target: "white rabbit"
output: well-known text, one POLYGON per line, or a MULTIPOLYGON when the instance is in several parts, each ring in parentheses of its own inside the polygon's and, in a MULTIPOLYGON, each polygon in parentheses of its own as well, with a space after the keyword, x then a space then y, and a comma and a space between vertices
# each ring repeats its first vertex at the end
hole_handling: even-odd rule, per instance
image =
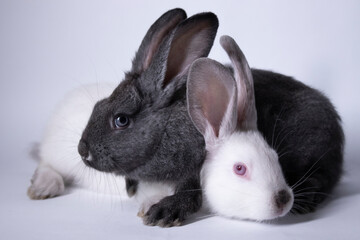
MULTIPOLYGON (((35 171, 31 180, 31 185, 28 189, 28 196, 32 199, 42 199, 51 198, 63 194, 67 185, 74 185, 97 192, 116 194, 121 196, 127 198, 125 182, 124 177, 98 171, 92 168, 87 167, 82 161, 77 149, 78 143, 82 133, 89 119, 94 106, 99 100, 109 96, 118 84, 114 83, 95 83, 81 86, 67 94, 53 113, 45 130, 44 136, 38 147, 37 157, 39 161, 39 165, 35 171)), ((172 185, 160 183, 140 182, 136 190, 135 200, 139 203, 140 207, 139 215, 166 196, 172 195, 174 190, 172 185)))
POLYGON ((234 75, 230 69, 215 61, 207 58, 199 59, 192 64, 188 78, 187 92, 188 108, 191 118, 199 131, 203 134, 206 143, 207 157, 203 166, 201 176, 204 199, 213 213, 232 218, 249 219, 258 221, 271 219, 283 216, 292 208, 294 196, 292 191, 285 181, 278 159, 278 155, 267 143, 257 128, 257 115, 255 103, 253 83, 251 71, 243 54, 233 39, 227 36, 223 36, 220 41, 222 46, 230 57, 234 71, 234 75))
POLYGON ((123 177, 117 176, 115 177, 108 173, 99 172, 91 168, 85 166, 78 153, 77 146, 83 130, 87 123, 95 103, 103 98, 108 97, 118 84, 114 83, 101 83, 82 86, 67 95, 54 112, 50 120, 46 129, 45 134, 40 144, 38 156, 40 161, 31 181, 31 185, 28 189, 28 196, 33 199, 43 199, 57 196, 63 194, 66 185, 73 184, 100 192, 109 193, 114 193, 126 197, 125 181, 123 177))

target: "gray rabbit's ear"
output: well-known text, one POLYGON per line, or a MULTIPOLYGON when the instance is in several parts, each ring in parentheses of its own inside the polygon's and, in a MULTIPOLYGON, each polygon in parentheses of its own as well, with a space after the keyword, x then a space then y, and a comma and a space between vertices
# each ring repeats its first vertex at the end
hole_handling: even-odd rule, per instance
POLYGON ((199 58, 208 56, 214 41, 218 27, 218 20, 215 14, 210 12, 206 13, 202 13, 194 15, 181 23, 176 30, 170 44, 166 65, 166 72, 162 84, 163 88, 176 78, 185 74, 192 63, 199 58))
POLYGON ((139 83, 142 91, 152 98, 157 99, 159 106, 165 105, 170 101, 177 90, 184 87, 186 83, 186 77, 185 77, 192 62, 201 57, 206 57, 209 53, 215 38, 218 26, 218 18, 212 13, 200 13, 202 14, 197 14, 181 22, 173 32, 167 36, 161 44, 159 49, 154 58, 147 71, 145 71, 139 83))
POLYGON ((177 25, 187 17, 185 11, 181 9, 177 8, 168 11, 161 16, 150 28, 146 34, 139 48, 133 61, 131 72, 135 73, 140 74, 147 69, 152 61, 155 54, 159 48, 160 45, 167 36, 175 29, 177 25))
POLYGON ((207 146, 215 144, 218 138, 221 138, 229 135, 235 131, 237 120, 237 91, 234 79, 230 71, 221 64, 213 60, 205 58, 202 58, 195 61, 192 65, 189 72, 187 84, 187 90, 188 112, 195 126, 204 137, 207 146))
POLYGON ((227 53, 232 63, 238 92, 237 103, 238 123, 238 127, 245 130, 248 129, 257 129, 257 113, 255 103, 255 99, 253 79, 252 75, 251 70, 244 55, 235 41, 231 37, 227 36, 223 36, 219 39, 222 46, 227 53))

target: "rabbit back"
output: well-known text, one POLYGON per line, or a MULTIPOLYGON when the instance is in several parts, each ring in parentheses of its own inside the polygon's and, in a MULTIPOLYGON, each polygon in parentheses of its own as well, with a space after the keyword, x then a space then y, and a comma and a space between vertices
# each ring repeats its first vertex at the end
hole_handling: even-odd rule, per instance
POLYGON ((254 81, 255 94, 259 131, 263 134, 267 141, 278 153, 281 166, 287 182, 294 190, 295 197, 294 212, 312 212, 318 204, 322 202, 333 189, 340 178, 342 173, 344 135, 342 130, 340 117, 327 97, 318 91, 290 77, 268 71, 252 69, 254 81), (311 203, 304 205, 304 200, 311 203))

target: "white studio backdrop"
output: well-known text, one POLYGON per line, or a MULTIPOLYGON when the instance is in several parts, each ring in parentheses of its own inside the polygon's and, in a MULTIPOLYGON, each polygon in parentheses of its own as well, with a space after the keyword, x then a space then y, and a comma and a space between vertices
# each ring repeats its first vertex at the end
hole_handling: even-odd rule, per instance
MULTIPOLYGON (((359 73, 360 65, 360 1, 328 1, 324 0, 288 1, 188 1, 92 1, 80 0, 76 1, 0 0, 0 109, 1 115, 0 134, 0 186, 3 191, 1 195, 0 229, 7 237, 22 235, 13 235, 16 226, 29 236, 36 232, 39 239, 46 236, 46 229, 43 234, 31 224, 44 224, 33 215, 35 211, 48 211, 67 220, 66 212, 78 198, 66 198, 49 201, 40 203, 28 200, 25 194, 32 173, 36 165, 28 155, 31 144, 40 140, 47 121, 56 105, 68 91, 83 84, 96 82, 121 81, 125 71, 130 69, 132 58, 148 28, 163 12, 175 7, 182 7, 190 16, 199 12, 211 11, 218 15, 220 23, 218 33, 210 57, 224 63, 229 61, 219 43, 219 36, 226 34, 232 36, 244 52, 251 67, 276 71, 293 77, 320 90, 329 97, 341 115, 346 136, 345 161, 346 178, 352 183, 351 187, 345 184, 339 191, 345 195, 359 195, 360 169, 359 152, 360 132, 360 93, 359 73), (24 218, 17 209, 18 204, 24 206, 21 212, 29 214, 24 218), (56 211, 56 204, 61 204, 60 211, 56 211)), ((280 227, 244 222, 241 228, 253 229, 258 232, 249 235, 260 238, 280 227)), ((291 232, 294 225, 288 224, 280 230, 289 233, 281 237, 296 237, 296 232, 316 226, 321 229, 321 225, 297 225, 298 229, 291 232)), ((88 236, 72 229, 71 221, 63 224, 70 235, 59 233, 63 237, 75 236, 96 238, 103 235, 96 233, 88 236)), ((95 212, 108 219, 107 224, 125 225, 115 214, 108 216, 109 209, 103 206, 106 210, 95 212)), ((175 231, 185 238, 197 232, 197 227, 190 224, 175 231)), ((177 238, 171 231, 157 229, 154 238, 177 238)), ((222 220, 227 231, 237 231, 238 221, 222 220)), ((83 217, 82 225, 89 221, 89 227, 98 225, 96 213, 90 217, 83 217)), ((126 227, 137 232, 136 228, 147 229, 139 224, 139 220, 135 218, 126 227)), ((100 225, 99 229, 109 230, 106 236, 119 236, 110 232, 117 228, 100 225)), ((207 220, 209 232, 215 220, 211 218, 207 220)), ((359 232, 354 229, 348 237, 359 236, 359 232)), ((80 214, 87 211, 84 205, 79 208, 80 214)), ((344 199, 343 204, 355 204, 350 200, 344 199)), ((129 216, 136 214, 135 210, 129 210, 129 216)), ((350 228, 346 221, 341 226, 350 228)), ((335 216, 331 224, 337 224, 335 216)), ((51 225, 50 231, 54 232, 55 227, 51 225)), ((324 231, 335 226, 327 226, 324 231)), ((214 233, 213 238, 220 235, 214 233)), ((89 204, 93 207, 98 204, 89 204)))

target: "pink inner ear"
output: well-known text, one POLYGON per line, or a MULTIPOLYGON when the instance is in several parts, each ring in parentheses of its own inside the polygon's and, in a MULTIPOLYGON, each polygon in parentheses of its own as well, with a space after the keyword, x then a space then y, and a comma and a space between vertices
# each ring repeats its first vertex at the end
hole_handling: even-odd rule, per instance
POLYGON ((227 109, 230 98, 229 94, 224 86, 225 85, 218 84, 218 80, 214 79, 208 79, 207 92, 204 94, 202 99, 198 99, 202 102, 201 104, 204 115, 211 125, 217 138, 219 135, 219 131, 221 123, 227 109))
POLYGON ((172 19, 159 31, 157 33, 151 40, 151 42, 148 47, 147 50, 148 53, 145 58, 144 63, 143 69, 147 69, 149 66, 152 60, 155 53, 159 48, 159 46, 162 42, 164 40, 165 36, 169 34, 182 19, 182 16, 177 16, 172 19))
POLYGON ((231 37, 227 36, 222 36, 220 40, 221 45, 227 53, 231 61, 234 68, 234 73, 237 84, 238 94, 238 126, 242 129, 257 129, 257 114, 255 104, 255 100, 253 82, 252 74, 246 59, 243 53, 239 47, 236 43, 231 37))
POLYGON ((163 87, 167 85, 174 77, 183 75, 193 62, 198 58, 204 56, 204 46, 206 46, 207 37, 211 29, 209 26, 209 22, 203 21, 204 22, 199 22, 195 25, 190 24, 189 26, 181 29, 178 29, 176 33, 172 42, 170 51, 168 56, 167 69, 165 78, 163 83, 163 87))
POLYGON ((223 134, 230 134, 234 131, 236 124, 236 110, 233 103, 236 101, 236 91, 235 82, 230 71, 221 64, 213 60, 205 58, 202 58, 194 62, 189 73, 188 82, 187 96, 189 112, 190 116, 198 130, 202 133, 207 143, 211 142, 223 134), (213 132, 206 131, 213 128, 213 132))

